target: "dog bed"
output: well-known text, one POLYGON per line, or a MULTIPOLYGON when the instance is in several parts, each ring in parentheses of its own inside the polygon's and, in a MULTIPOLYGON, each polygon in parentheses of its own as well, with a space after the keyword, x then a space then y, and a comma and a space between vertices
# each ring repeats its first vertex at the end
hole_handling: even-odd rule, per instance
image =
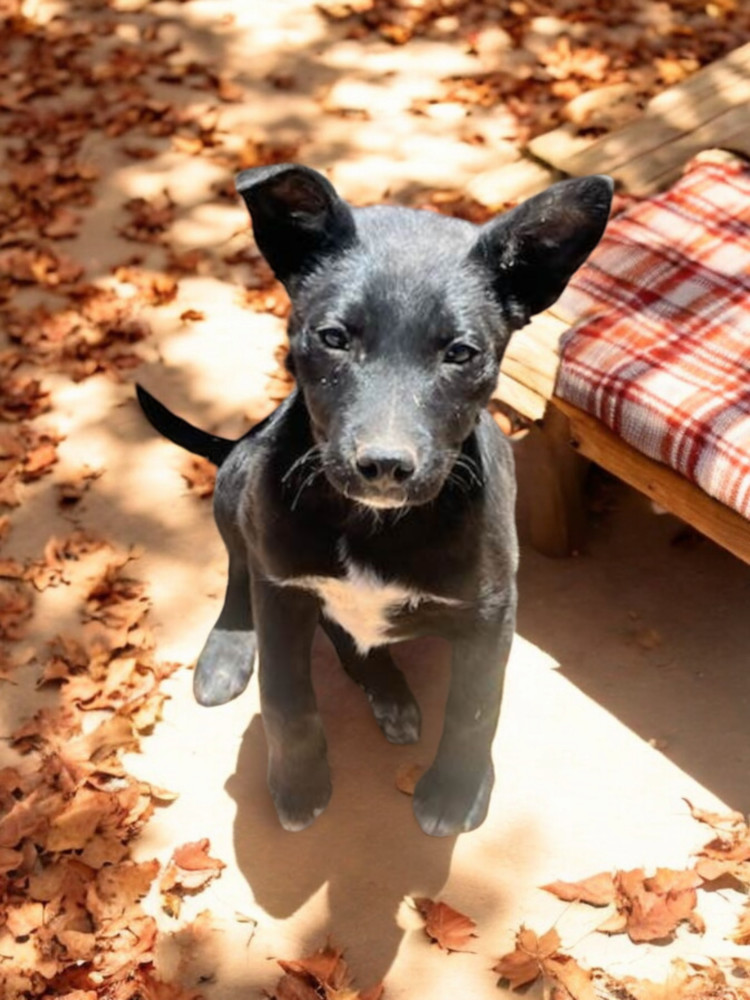
POLYGON ((673 468, 707 493, 750 519, 750 164, 733 156, 721 159, 697 157, 689 163, 681 180, 665 193, 641 201, 613 219, 590 261, 575 275, 558 306, 573 325, 563 338, 555 394, 597 418, 640 452, 673 468))

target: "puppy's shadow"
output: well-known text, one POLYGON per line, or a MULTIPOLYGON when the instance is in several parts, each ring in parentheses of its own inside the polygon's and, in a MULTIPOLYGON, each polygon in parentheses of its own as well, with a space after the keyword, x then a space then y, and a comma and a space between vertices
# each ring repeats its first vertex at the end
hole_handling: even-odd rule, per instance
POLYGON ((288 918, 325 885, 328 907, 316 905, 325 915, 309 938, 310 950, 322 946, 328 934, 337 945, 346 947, 347 957, 362 987, 384 978, 395 956, 403 933, 397 922, 397 910, 405 894, 438 896, 448 876, 455 838, 433 838, 422 833, 412 813, 412 799, 395 788, 395 775, 400 764, 415 762, 428 764, 434 756, 442 725, 448 678, 448 648, 440 641, 426 640, 404 646, 395 652, 423 711, 422 739, 415 746, 399 747, 389 745, 373 720, 365 695, 345 675, 328 641, 319 633, 313 653, 313 676, 327 737, 334 793, 328 807, 309 829, 293 834, 280 828, 266 785, 266 747, 261 718, 255 715, 244 736, 235 773, 225 786, 237 805, 234 833, 237 862, 259 905, 275 918, 288 918))

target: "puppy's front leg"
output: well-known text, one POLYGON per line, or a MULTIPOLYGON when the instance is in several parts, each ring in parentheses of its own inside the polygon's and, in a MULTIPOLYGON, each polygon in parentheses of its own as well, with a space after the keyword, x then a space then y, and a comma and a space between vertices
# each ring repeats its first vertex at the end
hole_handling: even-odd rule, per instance
POLYGON ((515 627, 515 602, 498 611, 495 622, 482 624, 472 636, 454 641, 450 685, 443 732, 435 760, 416 786, 413 805, 418 822, 426 833, 437 836, 447 836, 477 828, 485 819, 494 782, 491 747, 499 716, 505 670, 515 627))
POLYGON ((258 645, 261 710, 268 746, 268 784, 281 824, 286 830, 297 831, 309 825, 323 810, 330 799, 331 787, 324 732, 311 681, 310 664, 311 645, 319 614, 317 598, 301 590, 276 586, 252 573, 252 595, 258 645))
POLYGON ((401 671, 396 667, 387 648, 378 647, 363 655, 358 650, 355 643, 345 630, 326 618, 321 618, 321 625, 333 644, 346 672, 365 692, 372 708, 376 721, 389 742, 396 744, 416 743, 419 738, 421 725, 421 711, 401 671))
POLYGON ((251 603, 249 575, 244 551, 238 554, 230 549, 227 587, 222 610, 204 645, 197 662, 193 680, 194 695, 199 704, 206 706, 215 706, 227 703, 243 692, 247 686, 252 675, 256 646, 251 603))

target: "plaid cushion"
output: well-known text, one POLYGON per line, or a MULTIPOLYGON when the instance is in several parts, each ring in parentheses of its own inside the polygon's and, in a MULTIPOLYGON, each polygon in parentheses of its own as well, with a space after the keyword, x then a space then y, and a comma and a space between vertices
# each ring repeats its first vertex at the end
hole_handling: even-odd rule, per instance
POLYGON ((718 499, 750 519, 750 166, 738 160, 710 162, 694 159, 681 180, 667 192, 637 204, 611 221, 598 248, 571 282, 556 309, 576 324, 563 339, 556 394, 598 418, 641 452, 668 465, 718 499))

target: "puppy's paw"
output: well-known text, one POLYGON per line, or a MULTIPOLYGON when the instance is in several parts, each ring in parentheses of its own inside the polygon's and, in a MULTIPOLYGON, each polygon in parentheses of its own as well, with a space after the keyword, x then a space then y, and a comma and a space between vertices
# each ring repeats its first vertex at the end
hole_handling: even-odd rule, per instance
POLYGON ((487 814, 494 778, 494 770, 490 760, 483 767, 468 769, 435 765, 426 772, 417 784, 414 792, 413 806, 416 817, 423 831, 431 836, 450 836, 475 829, 483 822, 487 814))
POLYGON ((389 742, 399 745, 416 743, 419 739, 421 728, 421 711, 410 690, 404 685, 405 690, 396 695, 392 692, 389 694, 368 692, 368 698, 376 721, 389 742))
POLYGON ((196 664, 193 681, 194 696, 199 704, 210 707, 221 705, 231 701, 244 691, 252 675, 256 646, 255 632, 247 630, 230 630, 215 628, 210 633, 196 664))
POLYGON ((309 826, 323 812, 331 797, 332 789, 327 761, 323 759, 308 763, 306 767, 290 768, 288 764, 270 762, 268 780, 270 792, 281 824, 284 829, 291 832, 298 832, 309 826))

